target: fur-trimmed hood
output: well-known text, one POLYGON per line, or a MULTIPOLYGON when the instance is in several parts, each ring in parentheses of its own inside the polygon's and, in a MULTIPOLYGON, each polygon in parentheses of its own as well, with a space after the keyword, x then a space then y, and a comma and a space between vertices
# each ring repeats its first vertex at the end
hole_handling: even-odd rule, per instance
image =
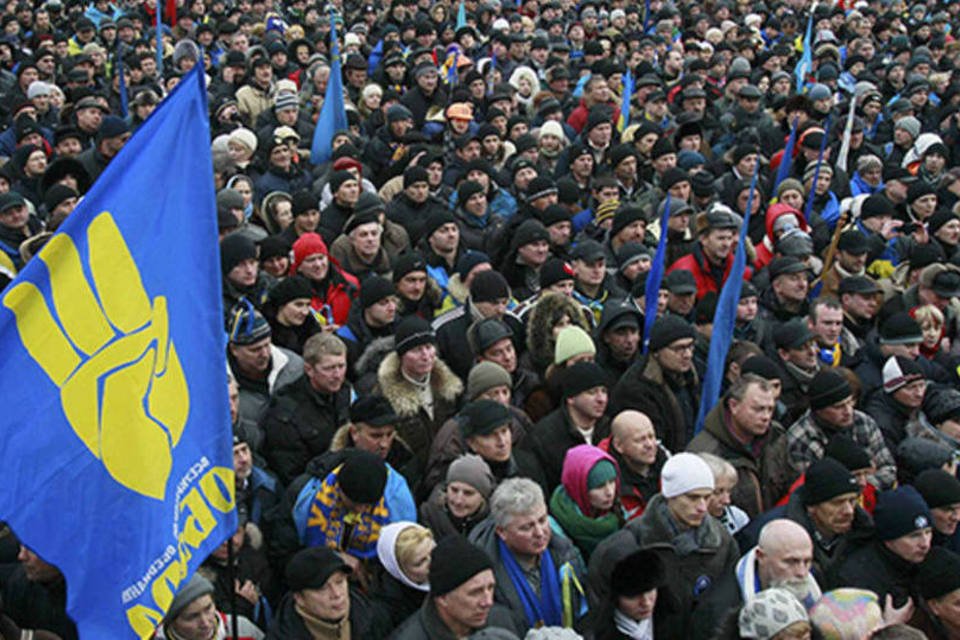
MULTIPOLYGON (((400 417, 408 417, 417 415, 421 407, 421 403, 414 385, 405 379, 400 370, 400 359, 395 351, 386 356, 380 364, 378 371, 378 379, 380 390, 400 417)), ((437 357, 431 374, 430 383, 434 395, 451 404, 455 404, 458 397, 463 391, 463 383, 441 359, 437 357)))
POLYGON ((558 293, 549 292, 542 295, 530 310, 527 319, 527 335, 526 342, 533 364, 540 370, 544 369, 553 362, 554 358, 555 341, 552 334, 553 327, 563 315, 570 317, 575 324, 590 333, 591 329, 588 325, 578 302, 571 297, 558 293))
MULTIPOLYGON (((331 451, 340 451, 354 446, 350 439, 350 423, 348 423, 338 428, 333 437, 329 449, 331 451)), ((399 434, 395 434, 394 439, 394 443, 409 448, 399 434)))

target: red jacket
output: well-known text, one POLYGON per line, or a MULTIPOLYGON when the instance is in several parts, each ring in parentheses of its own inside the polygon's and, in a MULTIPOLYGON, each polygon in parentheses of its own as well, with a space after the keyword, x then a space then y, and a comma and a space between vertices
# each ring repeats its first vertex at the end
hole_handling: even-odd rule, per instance
POLYGON ((354 276, 339 269, 331 262, 330 267, 331 271, 330 282, 325 293, 321 296, 314 287, 314 295, 311 300, 311 306, 319 314, 318 320, 323 324, 333 323, 339 326, 346 324, 354 298, 359 290, 359 282, 354 276))
POLYGON ((766 212, 765 223, 766 233, 760 245, 756 247, 757 257, 754 264, 757 269, 762 269, 767 266, 774 256, 775 242, 773 229, 775 221, 784 215, 793 214, 798 220, 800 229, 810 235, 811 230, 804 217, 803 213, 790 206, 783 203, 778 203, 770 206, 766 212))
MULTIPOLYGON (((706 265, 706 259, 698 244, 692 252, 674 262, 667 271, 668 274, 676 270, 686 270, 692 273, 697 285, 697 292, 696 296, 698 300, 711 291, 719 295, 721 287, 728 277, 734 261, 734 254, 733 250, 727 257, 723 275, 723 281, 718 283, 706 265)), ((749 281, 752 276, 752 270, 748 265, 744 271, 743 277, 744 281, 749 281)))

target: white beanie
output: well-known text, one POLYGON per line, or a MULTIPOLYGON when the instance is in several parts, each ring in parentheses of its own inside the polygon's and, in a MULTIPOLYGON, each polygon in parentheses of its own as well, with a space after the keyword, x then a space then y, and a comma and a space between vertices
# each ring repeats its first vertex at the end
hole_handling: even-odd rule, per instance
POLYGON ((661 492, 664 498, 672 498, 693 491, 704 489, 714 490, 714 476, 706 462, 696 454, 684 452, 673 455, 662 467, 661 475, 662 487, 661 492))
POLYGON ((566 138, 562 126, 556 121, 551 120, 544 123, 539 130, 539 137, 541 138, 545 135, 551 135, 558 138, 563 142, 566 142, 566 138))
POLYGON ((229 134, 229 140, 233 142, 241 144, 247 147, 251 152, 255 152, 257 149, 258 143, 256 135, 250 130, 242 127, 238 127, 229 134))

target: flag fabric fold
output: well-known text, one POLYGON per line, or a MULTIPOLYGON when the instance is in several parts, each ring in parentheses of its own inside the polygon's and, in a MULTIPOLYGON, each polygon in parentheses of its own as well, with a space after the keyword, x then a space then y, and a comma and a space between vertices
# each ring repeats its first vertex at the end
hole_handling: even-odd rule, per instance
POLYGON ((348 124, 344 100, 341 65, 338 40, 334 14, 330 15, 331 69, 323 104, 315 128, 311 148, 310 160, 313 165, 321 164, 330 160, 332 156, 332 142, 336 132, 348 129, 348 124))
POLYGON ((634 92, 634 81, 632 76, 632 72, 628 69, 623 77, 623 89, 621 101, 620 112, 617 123, 617 130, 621 133, 630 125, 630 105, 632 96, 634 92))
POLYGON ((221 304, 221 278, 208 114, 202 65, 197 65, 139 128, 40 252, 29 262, 0 298, 0 347, 4 355, 0 384, 11 401, 0 417, 0 455, 7 483, 0 497, 0 518, 8 523, 24 545, 61 570, 67 582, 67 608, 82 638, 150 638, 174 596, 201 562, 236 529, 231 438, 221 304))
POLYGON ((776 197, 777 189, 784 180, 789 177, 791 172, 799 122, 799 118, 794 118, 791 128, 780 162, 771 193, 776 197))
POLYGON ((645 305, 644 309, 645 317, 643 339, 643 354, 647 353, 651 329, 657 318, 657 313, 660 288, 665 268, 665 264, 668 233, 667 229, 670 216, 671 202, 670 194, 668 192, 660 222, 660 236, 657 250, 645 283, 645 305))
POLYGON ((795 67, 794 72, 797 93, 805 93, 805 89, 807 82, 807 75, 812 67, 812 32, 814 16, 816 8, 816 2, 811 8, 802 44, 802 48, 801 56, 795 67))
POLYGON ((694 433, 699 433, 702 429, 706 415, 716 404, 720 395, 727 353, 732 342, 738 307, 746 264, 746 240, 759 169, 759 162, 752 178, 746 211, 740 230, 733 264, 719 296, 713 320, 713 328, 705 373, 701 391, 701 400, 694 433))

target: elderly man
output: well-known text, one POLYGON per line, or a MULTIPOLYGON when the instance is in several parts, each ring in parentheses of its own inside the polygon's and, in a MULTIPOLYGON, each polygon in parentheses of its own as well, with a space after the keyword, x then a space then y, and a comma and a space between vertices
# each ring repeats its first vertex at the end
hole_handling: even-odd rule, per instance
POLYGON ((661 470, 669 455, 657 439, 653 423, 647 415, 635 410, 624 410, 615 416, 611 423, 611 437, 600 442, 598 446, 612 455, 618 464, 620 475, 620 501, 627 519, 631 520, 642 515, 650 499, 659 491, 661 470))
POLYGON ((819 582, 834 564, 844 559, 851 551, 870 539, 873 534, 870 517, 858 504, 861 488, 853 474, 839 462, 831 458, 825 458, 812 464, 806 472, 804 485, 792 494, 787 504, 773 509, 753 521, 739 536, 741 546, 748 548, 759 541, 758 536, 764 525, 777 518, 786 518, 802 526, 814 542, 813 555, 813 571, 819 582))
POLYGON ((914 487, 907 485, 880 494, 873 515, 877 538, 869 544, 858 548, 827 572, 825 585, 832 588, 851 587, 869 589, 878 595, 883 602, 889 594, 893 598, 895 606, 903 606, 910 597, 916 598, 920 585, 917 579, 917 568, 925 559, 931 547, 933 521, 927 505, 914 487))
POLYGON ((352 570, 332 548, 313 547, 302 550, 292 557, 286 566, 285 577, 289 592, 281 601, 267 636, 268 640, 308 640, 316 638, 336 638, 344 640, 384 637, 389 633, 389 621, 358 590, 351 588, 349 580, 352 570))
POLYGON ((855 409, 855 399, 850 385, 842 374, 833 369, 824 369, 817 373, 809 385, 810 409, 787 430, 788 460, 796 472, 803 473, 814 461, 823 457, 825 447, 834 434, 841 431, 848 434, 853 441, 866 449, 877 470, 870 480, 879 490, 892 487, 896 480, 896 468, 894 460, 874 419, 865 413, 855 409))
POLYGON ((662 469, 662 492, 651 500, 642 516, 602 542, 594 552, 590 560, 589 587, 591 603, 596 604, 606 599, 612 571, 619 560, 637 549, 650 549, 656 552, 668 569, 667 587, 675 601, 669 612, 665 612, 665 622, 678 638, 690 637, 693 613, 704 595, 716 581, 733 570, 739 554, 735 543, 721 523, 708 514, 708 503, 714 491, 714 476, 706 462, 694 453, 679 453, 670 458, 662 469))
POLYGON ((451 638, 462 638, 488 628, 514 633, 516 629, 510 611, 494 601, 497 581, 490 556, 460 535, 451 535, 442 539, 432 551, 429 569, 430 593, 418 611, 399 627, 392 636, 396 640, 447 640, 451 638))
POLYGON ((775 403, 774 391, 770 382, 754 374, 747 373, 741 376, 728 390, 722 402, 713 408, 706 416, 703 429, 690 443, 688 450, 695 453, 705 452, 714 454, 730 462, 737 471, 737 482, 731 493, 731 502, 746 512, 752 518, 772 507, 786 492, 796 475, 787 465, 785 432, 781 426, 772 422, 775 403))
POLYGON ((571 580, 585 580, 586 572, 579 553, 570 541, 563 537, 553 535, 542 489, 534 481, 523 478, 514 478, 502 481, 491 498, 491 516, 470 532, 470 540, 492 558, 496 580, 494 600, 510 609, 516 628, 524 631, 541 626, 560 626, 567 617, 577 620, 583 608, 571 580), (569 601, 562 596, 568 589, 572 596, 569 601))
POLYGON ((308 339, 303 350, 303 376, 278 391, 271 400, 261 424, 265 435, 264 452, 272 470, 276 472, 282 483, 287 484, 304 471, 309 460, 327 450, 337 429, 347 422, 352 389, 345 381, 347 369, 347 348, 340 339, 329 333, 319 333, 308 339))
MULTIPOLYGON (((225 638, 232 630, 232 616, 218 611, 214 601, 214 585, 197 572, 180 590, 174 598, 155 637, 159 639, 182 640, 209 640, 213 638, 225 638)), ((237 622, 238 640, 261 640, 265 637, 263 632, 246 617, 239 616, 237 622)))
POLYGON ((699 404, 699 381, 693 366, 695 331, 692 325, 676 315, 667 315, 654 323, 649 339, 647 355, 634 363, 613 387, 609 409, 613 415, 625 409, 634 409, 648 415, 657 429, 657 435, 671 452, 683 450, 692 438, 699 404))
POLYGON ((771 588, 786 588, 808 607, 819 599, 821 592, 816 580, 810 572, 813 559, 813 546, 810 536, 801 525, 786 519, 777 519, 769 522, 762 528, 757 545, 744 554, 738 562, 736 571, 723 577, 709 593, 694 614, 694 638, 736 638, 736 620, 741 606, 762 591, 771 588))

